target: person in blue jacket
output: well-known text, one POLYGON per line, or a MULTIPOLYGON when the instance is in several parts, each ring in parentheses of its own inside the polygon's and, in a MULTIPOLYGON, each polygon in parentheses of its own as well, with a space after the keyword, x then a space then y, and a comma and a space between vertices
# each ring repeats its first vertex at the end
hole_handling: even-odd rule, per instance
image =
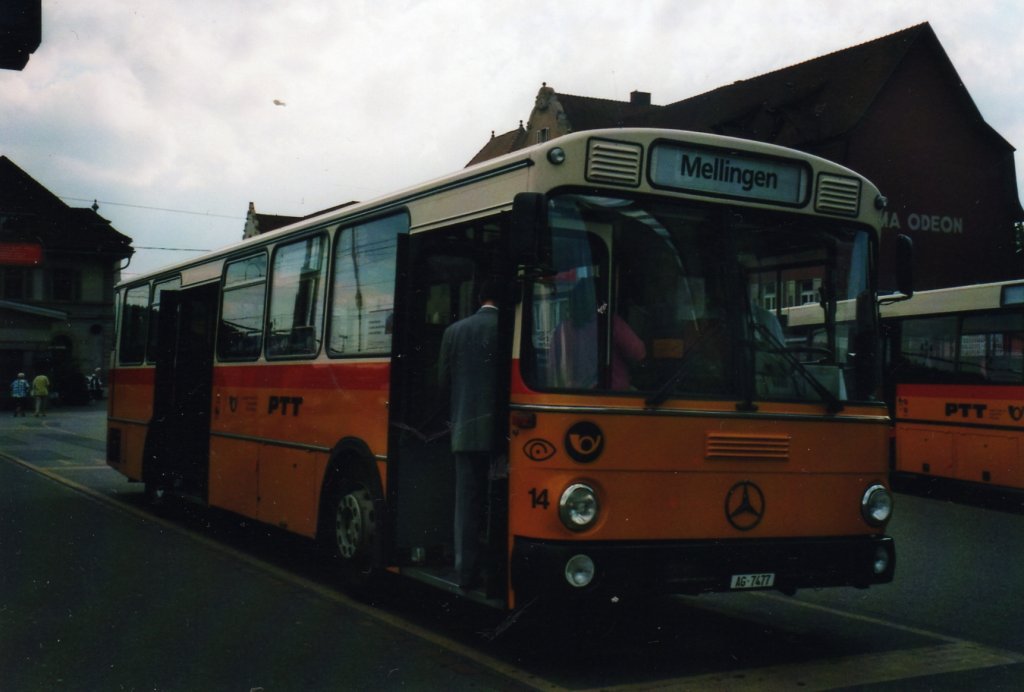
POLYGON ((14 403, 14 417, 25 417, 26 413, 25 410, 30 396, 31 386, 23 372, 19 372, 16 378, 12 381, 10 389, 12 398, 14 403))

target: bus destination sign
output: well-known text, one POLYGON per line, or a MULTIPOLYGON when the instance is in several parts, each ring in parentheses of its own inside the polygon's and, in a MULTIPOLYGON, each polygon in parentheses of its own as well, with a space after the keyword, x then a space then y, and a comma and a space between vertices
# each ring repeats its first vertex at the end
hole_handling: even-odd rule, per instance
POLYGON ((659 143, 652 148, 650 176, 654 185, 691 192, 791 205, 801 205, 807 200, 809 188, 809 172, 806 166, 796 161, 750 156, 727 150, 663 143, 659 143))

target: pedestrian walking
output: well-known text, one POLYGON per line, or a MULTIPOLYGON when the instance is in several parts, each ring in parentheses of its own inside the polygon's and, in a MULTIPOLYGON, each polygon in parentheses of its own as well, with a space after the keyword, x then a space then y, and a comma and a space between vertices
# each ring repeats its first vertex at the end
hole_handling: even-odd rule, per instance
POLYGON ((10 390, 14 405, 14 417, 25 417, 27 405, 31 390, 31 386, 23 372, 19 372, 16 378, 12 381, 10 390))
POLYGON ((89 392, 89 398, 93 401, 100 401, 103 397, 103 385, 100 377, 101 369, 97 367, 87 379, 87 385, 89 392))
POLYGON ((38 374, 32 381, 31 393, 35 400, 35 417, 47 416, 46 412, 49 395, 50 382, 48 378, 45 374, 38 374))

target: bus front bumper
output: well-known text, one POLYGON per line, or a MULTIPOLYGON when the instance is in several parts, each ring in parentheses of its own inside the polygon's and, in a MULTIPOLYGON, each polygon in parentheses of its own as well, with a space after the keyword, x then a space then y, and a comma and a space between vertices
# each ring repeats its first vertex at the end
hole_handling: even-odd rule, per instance
POLYGON ((587 542, 562 542, 515 538, 512 556, 512 584, 518 598, 539 596, 599 598, 621 596, 685 594, 767 588, 788 592, 801 588, 840 586, 864 587, 893 581, 895 566, 895 552, 892 537, 880 536, 625 543, 587 542), (582 581, 589 577, 586 585, 573 585, 572 581, 582 581), (580 565, 590 565, 590 574, 580 565))

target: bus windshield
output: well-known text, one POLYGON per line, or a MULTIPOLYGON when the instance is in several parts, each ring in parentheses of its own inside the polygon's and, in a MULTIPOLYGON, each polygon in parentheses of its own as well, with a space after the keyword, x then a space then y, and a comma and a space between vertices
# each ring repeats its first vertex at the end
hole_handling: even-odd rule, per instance
POLYGON ((595 390, 644 393, 650 406, 675 398, 824 402, 837 411, 843 401, 873 398, 877 385, 875 370, 863 361, 874 356, 876 310, 857 310, 857 319, 836 320, 837 305, 844 301, 865 302, 871 291, 870 230, 847 223, 747 209, 703 206, 654 200, 567 194, 549 198, 550 252, 540 278, 532 279, 526 292, 526 334, 521 364, 528 385, 541 390, 595 390), (815 305, 816 328, 811 332, 788 329, 788 308, 815 305))

